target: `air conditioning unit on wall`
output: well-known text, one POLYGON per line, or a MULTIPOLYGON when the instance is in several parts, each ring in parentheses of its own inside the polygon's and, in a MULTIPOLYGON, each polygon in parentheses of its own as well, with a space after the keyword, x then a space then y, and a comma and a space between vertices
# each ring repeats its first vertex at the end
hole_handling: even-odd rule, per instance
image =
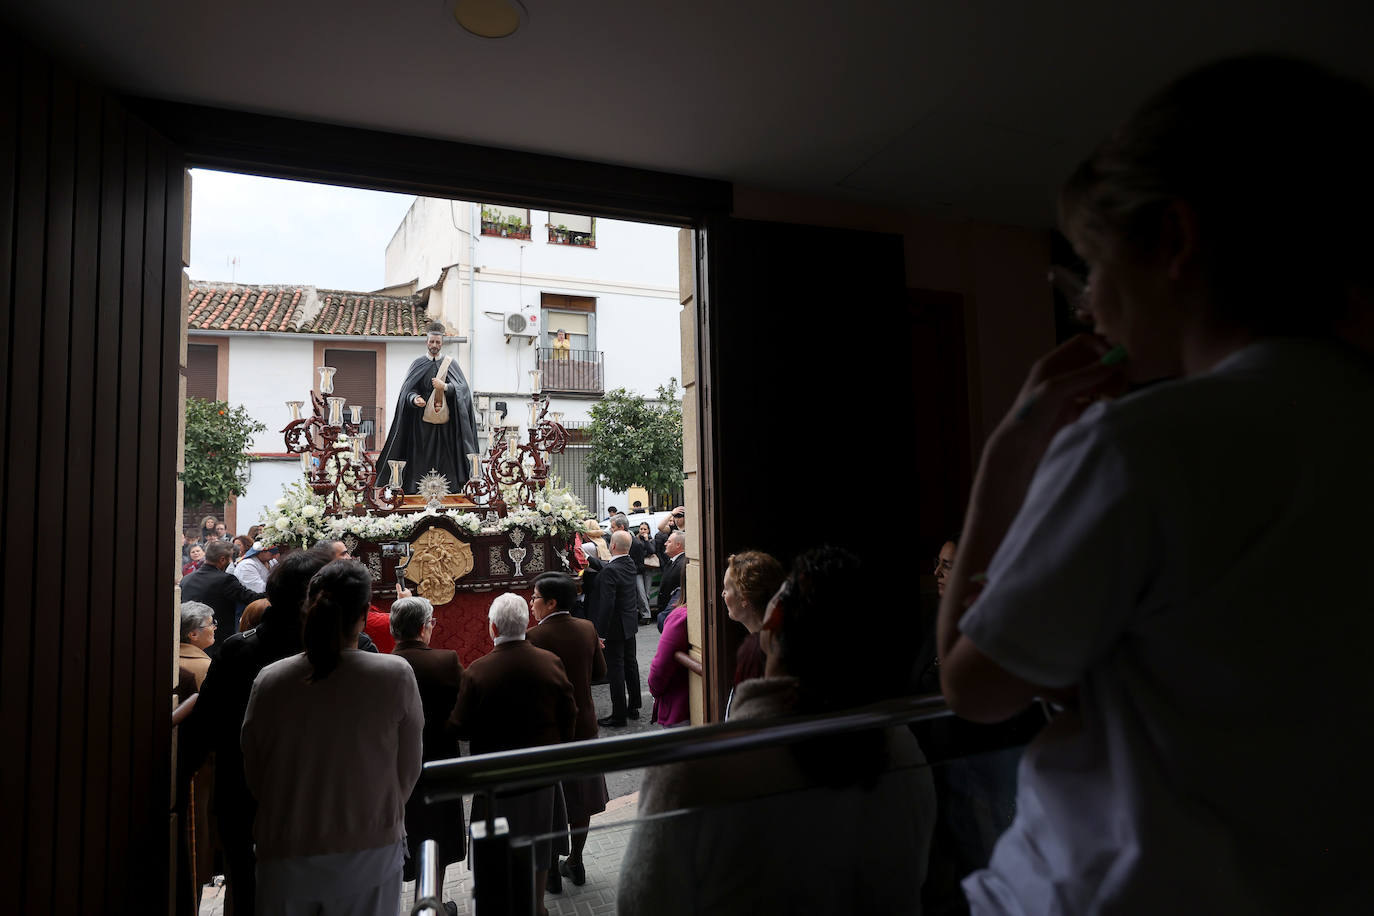
POLYGON ((520 311, 506 314, 504 331, 508 342, 513 338, 528 338, 532 340, 539 335, 539 311, 534 308, 525 308, 520 311))

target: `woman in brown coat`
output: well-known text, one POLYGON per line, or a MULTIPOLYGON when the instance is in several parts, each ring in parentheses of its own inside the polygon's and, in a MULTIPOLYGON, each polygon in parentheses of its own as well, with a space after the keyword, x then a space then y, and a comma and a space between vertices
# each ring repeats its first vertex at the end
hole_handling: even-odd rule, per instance
MULTIPOLYGON (((577 715, 573 741, 598 738, 597 716, 591 693, 591 682, 606 675, 606 664, 600 639, 590 621, 572 617, 570 612, 576 597, 576 582, 564 573, 545 573, 536 579, 530 601, 531 614, 538 621, 525 637, 533 645, 551 652, 561 659, 572 684, 577 705, 577 715)), ((570 856, 556 868, 550 868, 551 890, 561 889, 561 881, 551 880, 554 875, 566 875, 578 886, 585 884, 586 876, 582 858, 591 816, 605 810, 609 798, 604 774, 587 778, 563 780, 562 784, 572 836, 570 856)))

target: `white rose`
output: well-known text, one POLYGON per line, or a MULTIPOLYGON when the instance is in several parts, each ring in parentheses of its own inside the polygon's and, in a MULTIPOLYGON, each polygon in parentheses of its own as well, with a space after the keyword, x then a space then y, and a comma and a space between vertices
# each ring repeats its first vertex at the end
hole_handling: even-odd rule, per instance
POLYGON ((303 518, 313 518, 320 514, 318 507, 311 505, 307 505, 301 508, 301 514, 303 518))
POLYGON ((276 500, 275 505, 279 508, 283 508, 287 506, 288 502, 287 497, 283 497, 276 500))
POLYGON ((553 509, 552 505, 548 502, 543 502, 539 504, 539 511, 546 514, 550 514, 553 509))
POLYGON ((273 523, 273 527, 280 531, 285 531, 289 529, 290 525, 290 520, 285 516, 280 516, 273 523))
POLYGON ((573 513, 571 509, 566 509, 566 508, 561 511, 562 518, 569 520, 573 518, 573 513))

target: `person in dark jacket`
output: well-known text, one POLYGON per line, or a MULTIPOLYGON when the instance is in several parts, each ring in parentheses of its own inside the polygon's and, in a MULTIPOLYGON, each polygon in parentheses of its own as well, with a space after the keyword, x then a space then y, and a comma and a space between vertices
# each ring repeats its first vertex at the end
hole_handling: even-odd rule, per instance
POLYGON ((668 562, 662 573, 655 615, 661 633, 669 610, 685 601, 685 595, 679 594, 675 602, 673 597, 684 585, 683 576, 687 558, 685 552, 685 535, 680 531, 674 531, 667 539, 665 545, 665 555, 668 562))
POLYGON ((215 540, 205 545, 205 560, 202 566, 183 578, 180 583, 182 601, 198 601, 211 607, 217 620, 221 621, 228 632, 236 632, 240 609, 255 600, 265 597, 264 593, 254 591, 244 586, 238 578, 225 571, 232 557, 233 547, 232 542, 215 540), (226 625, 232 620, 233 627, 226 625))
POLYGON ((631 536, 628 531, 618 530, 611 537, 612 559, 597 573, 589 603, 589 616, 598 633, 606 642, 606 656, 612 708, 610 715, 597 721, 600 726, 624 728, 628 718, 639 718, 641 703, 641 685, 635 643, 638 628, 637 613, 637 577, 633 562, 629 555, 631 536))
MULTIPOLYGON (((390 630, 396 641, 392 654, 404 658, 413 668, 420 692, 425 721, 422 736, 422 760, 426 762, 459 757, 458 745, 446 722, 457 700, 464 670, 456 651, 432 648, 429 643, 436 624, 432 603, 423 597, 404 597, 395 601, 390 608, 390 630)), ((447 865, 464 860, 466 831, 462 799, 425 806, 418 785, 406 803, 407 858, 403 880, 414 881, 419 845, 424 839, 434 839, 439 845, 439 887, 443 886, 447 865)))
MULTIPOLYGON (((629 548, 629 555, 635 566, 636 578, 635 583, 638 613, 638 623, 641 625, 652 621, 648 600, 647 587, 644 580, 645 569, 644 560, 653 553, 651 542, 632 536, 629 548)), ((612 535, 619 530, 629 532, 628 518, 623 514, 617 514, 610 520, 610 528, 612 535)))
POLYGON ((187 780, 212 751, 215 755, 215 799, 216 817, 225 860, 227 890, 225 916, 251 916, 255 911, 256 885, 252 834, 257 805, 245 782, 240 734, 255 676, 268 664, 301 651, 302 610, 311 577, 328 562, 312 552, 293 552, 279 562, 267 581, 269 604, 258 627, 225 639, 203 682, 197 704, 182 729, 182 741, 177 772, 187 780))
MULTIPOLYGON (((572 686, 557 655, 530 644, 525 637, 530 615, 525 600, 509 592, 495 598, 488 613, 490 632, 495 645, 490 653, 473 661, 466 671, 450 721, 459 738, 469 740, 473 755, 571 741, 578 711, 572 686)), ((499 816, 507 818, 511 837, 551 836, 567 827, 567 814, 557 785, 497 794, 493 811, 489 811, 485 794, 474 798, 472 812, 473 822, 499 816)), ((568 851, 565 833, 559 839, 534 842, 534 887, 542 892, 553 855, 568 851)), ((537 894, 538 914, 546 916, 541 893, 537 894)))
MULTIPOLYGON (((544 573, 536 579, 529 605, 537 625, 527 631, 527 642, 558 655, 573 686, 578 711, 573 740, 590 740, 598 737, 599 732, 590 683, 605 676, 607 666, 600 640, 593 625, 589 621, 573 617, 570 612, 577 595, 576 582, 565 573, 544 573)), ((604 775, 563 780, 562 785, 572 837, 570 855, 560 864, 551 863, 548 890, 555 892, 561 891, 561 876, 567 876, 578 886, 585 884, 586 876, 582 858, 591 817, 605 810, 609 795, 604 775)))

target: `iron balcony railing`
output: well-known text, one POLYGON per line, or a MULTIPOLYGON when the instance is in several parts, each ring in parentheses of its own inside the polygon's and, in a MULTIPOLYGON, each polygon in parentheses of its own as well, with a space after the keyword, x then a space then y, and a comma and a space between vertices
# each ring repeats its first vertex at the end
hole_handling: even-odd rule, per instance
POLYGON ((561 350, 550 347, 540 347, 538 351, 538 367, 541 371, 541 385, 543 389, 553 392, 592 394, 604 394, 603 352, 598 350, 561 350))

